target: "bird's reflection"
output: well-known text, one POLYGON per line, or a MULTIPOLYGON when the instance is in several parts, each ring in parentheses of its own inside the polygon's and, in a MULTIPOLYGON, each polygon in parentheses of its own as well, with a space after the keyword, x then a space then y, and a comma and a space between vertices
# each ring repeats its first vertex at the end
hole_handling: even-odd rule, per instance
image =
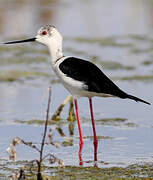
MULTIPOLYGON (((76 117, 75 119, 74 109, 73 100, 69 95, 64 101, 58 108, 54 115, 50 118, 57 122, 59 122, 55 124, 57 125, 56 130, 59 134, 64 140, 62 141, 61 145, 65 147, 68 146, 74 146, 74 131, 76 123, 76 117), (68 102, 69 104, 69 110, 68 114, 67 123, 69 135, 69 137, 67 137, 63 130, 63 129, 60 122, 60 115, 64 107, 68 102)), ((92 160, 84 161, 82 157, 83 142, 82 144, 80 141, 79 146, 78 156, 79 162, 79 166, 83 166, 85 162, 86 163, 93 163, 94 168, 95 167, 98 167, 97 160, 97 150, 95 148, 96 147, 93 142, 94 147, 94 161, 92 160)))

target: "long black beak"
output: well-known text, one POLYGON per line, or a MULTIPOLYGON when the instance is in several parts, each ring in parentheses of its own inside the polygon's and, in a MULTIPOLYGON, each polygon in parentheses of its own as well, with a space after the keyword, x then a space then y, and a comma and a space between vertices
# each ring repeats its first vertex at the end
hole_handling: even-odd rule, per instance
POLYGON ((4 43, 5 44, 10 44, 21 43, 28 42, 32 42, 36 40, 36 38, 31 38, 29 39, 21 40, 8 42, 4 43))

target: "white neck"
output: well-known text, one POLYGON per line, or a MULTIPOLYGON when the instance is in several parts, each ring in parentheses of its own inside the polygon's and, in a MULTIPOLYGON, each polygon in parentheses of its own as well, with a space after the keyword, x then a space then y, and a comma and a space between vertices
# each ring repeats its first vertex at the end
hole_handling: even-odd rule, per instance
POLYGON ((51 42, 52 44, 48 46, 51 57, 51 61, 53 65, 54 65, 59 58, 63 57, 62 46, 62 42, 56 42, 58 41, 54 42, 51 42))

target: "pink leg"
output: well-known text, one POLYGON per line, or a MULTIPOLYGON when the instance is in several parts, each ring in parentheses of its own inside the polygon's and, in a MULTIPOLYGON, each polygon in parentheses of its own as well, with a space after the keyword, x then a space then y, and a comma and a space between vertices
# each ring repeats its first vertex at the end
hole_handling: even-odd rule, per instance
POLYGON ((82 157, 81 157, 83 145, 84 144, 83 139, 81 128, 81 125, 79 117, 79 113, 78 108, 77 101, 78 100, 74 99, 76 112, 77 119, 79 132, 80 138, 80 146, 79 153, 80 165, 83 165, 82 157))
POLYGON ((97 161, 97 152, 98 142, 96 134, 95 124, 94 120, 93 109, 92 104, 92 100, 93 99, 89 98, 90 109, 91 115, 92 124, 94 137, 94 161, 97 161))

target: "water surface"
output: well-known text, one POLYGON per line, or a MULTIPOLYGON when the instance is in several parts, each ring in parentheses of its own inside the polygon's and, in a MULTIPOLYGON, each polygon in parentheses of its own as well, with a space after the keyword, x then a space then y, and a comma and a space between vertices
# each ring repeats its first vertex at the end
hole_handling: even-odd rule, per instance
MULTIPOLYGON (((70 55, 79 57, 90 60, 103 70, 114 82, 124 90, 143 99, 152 103, 153 99, 152 93, 153 85, 153 33, 152 14, 153 2, 150 0, 146 1, 128 0, 125 1, 101 0, 94 1, 88 0, 88 6, 86 1, 81 0, 77 1, 40 1, 5 1, 1 0, 0 23, 1 41, 31 37, 35 36, 37 30, 41 25, 48 24, 54 24, 64 36, 64 42, 63 47, 65 55, 70 55)), ((28 141, 32 141, 39 144, 42 136, 43 126, 33 120, 45 120, 47 99, 47 88, 52 85, 51 116, 69 94, 59 82, 53 72, 50 65, 50 58, 47 50, 44 46, 33 43, 26 44, 6 46, 0 44, 0 141, 0 155, 1 159, 8 160, 8 155, 5 151, 14 137, 19 136, 28 141), (28 123, 32 121, 36 123, 28 123)), ((98 157, 98 167, 125 167, 132 164, 152 162, 153 153, 152 152, 153 143, 152 139, 153 135, 153 123, 152 119, 153 115, 152 106, 147 105, 129 100, 124 100, 116 98, 93 98, 94 109, 97 134, 99 138, 98 157)), ((61 116, 61 121, 49 126, 53 128, 60 127, 66 136, 72 139, 72 143, 65 146, 65 140, 56 129, 54 132, 54 140, 62 143, 61 147, 57 149, 51 146, 46 146, 45 153, 50 152, 54 153, 58 157, 64 160, 65 165, 72 166, 79 166, 78 156, 79 142, 78 131, 76 122, 73 123, 74 129, 74 135, 70 135, 69 127, 71 124, 67 121, 69 105, 63 109, 61 116)), ((84 161, 84 167, 93 166, 93 141, 88 101, 86 98, 81 98, 79 102, 80 117, 82 122, 82 129, 85 142, 82 156, 84 161)), ((20 144, 17 148, 18 155, 16 160, 33 160, 39 156, 34 151, 20 144)))

